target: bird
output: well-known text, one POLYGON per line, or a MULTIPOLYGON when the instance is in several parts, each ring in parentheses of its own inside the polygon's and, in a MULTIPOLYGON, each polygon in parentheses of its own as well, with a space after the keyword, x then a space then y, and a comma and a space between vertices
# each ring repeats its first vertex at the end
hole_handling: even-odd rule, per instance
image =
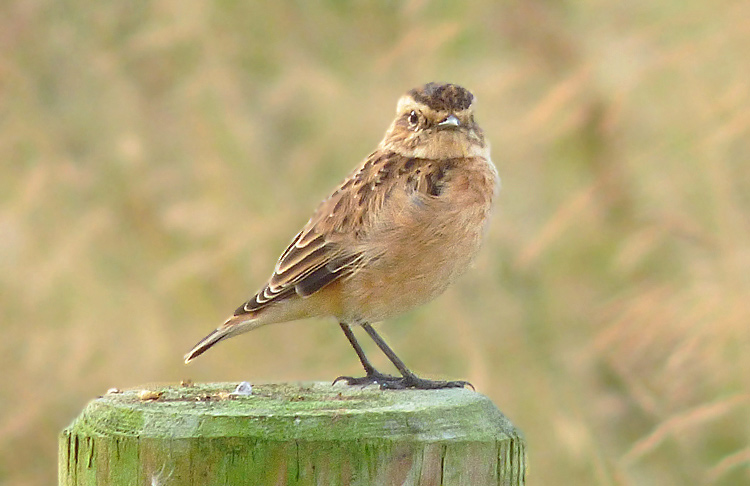
POLYGON ((334 317, 356 354, 366 374, 362 377, 340 376, 334 382, 342 381, 349 385, 377 385, 382 389, 439 389, 472 386, 465 380, 446 381, 421 378, 411 371, 371 325, 397 316, 438 296, 471 265, 484 239, 500 183, 496 168, 491 159, 489 144, 474 117, 474 94, 457 84, 431 82, 408 91, 398 100, 395 117, 377 148, 324 199, 278 259, 271 276, 258 292, 243 304, 222 324, 195 345, 184 357, 186 364, 219 342, 265 325, 313 317, 334 317), (398 370, 400 376, 381 373, 370 362, 351 328, 362 328, 398 370))

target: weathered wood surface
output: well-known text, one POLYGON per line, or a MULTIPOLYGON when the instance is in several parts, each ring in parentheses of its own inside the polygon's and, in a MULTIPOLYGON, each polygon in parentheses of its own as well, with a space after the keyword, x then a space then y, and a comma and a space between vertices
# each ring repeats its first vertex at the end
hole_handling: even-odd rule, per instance
POLYGON ((489 399, 468 389, 383 391, 375 387, 353 387, 323 383, 256 384, 250 396, 231 396, 237 383, 216 383, 185 386, 165 386, 111 393, 90 402, 81 415, 61 434, 59 445, 59 482, 60 486, 116 485, 233 485, 522 485, 525 473, 525 444, 519 433, 489 399))

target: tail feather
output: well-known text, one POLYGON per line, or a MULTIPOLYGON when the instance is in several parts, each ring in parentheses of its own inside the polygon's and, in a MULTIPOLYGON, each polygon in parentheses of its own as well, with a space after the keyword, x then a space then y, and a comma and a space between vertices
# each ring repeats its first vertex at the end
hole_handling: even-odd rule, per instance
POLYGON ((230 328, 220 327, 212 332, 195 345, 184 357, 185 362, 186 364, 206 351, 211 347, 220 341, 228 337, 231 333, 232 329, 230 328))
POLYGON ((194 346, 184 357, 185 363, 188 363, 206 351, 217 343, 227 338, 250 331, 264 325, 276 322, 284 322, 298 319, 308 316, 302 304, 303 300, 293 300, 282 306, 269 306, 259 310, 248 312, 243 312, 243 308, 238 309, 237 313, 229 318, 220 326, 209 334, 194 346))
POLYGON ((228 319, 220 326, 205 337, 194 346, 184 357, 186 364, 205 352, 214 345, 227 338, 252 330, 263 323, 257 320, 255 313, 243 313, 245 314, 234 315, 228 319))

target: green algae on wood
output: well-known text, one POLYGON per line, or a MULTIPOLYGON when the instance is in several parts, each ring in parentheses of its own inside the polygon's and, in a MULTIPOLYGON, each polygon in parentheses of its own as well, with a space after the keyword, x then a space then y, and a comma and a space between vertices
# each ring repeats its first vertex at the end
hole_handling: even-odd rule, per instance
POLYGON ((120 485, 334 485, 522 485, 525 473, 525 445, 519 433, 487 397, 466 389, 385 391, 372 386, 363 388, 319 383, 254 384, 251 396, 230 395, 237 383, 214 383, 185 386, 161 386, 110 393, 89 403, 85 410, 61 435, 59 445, 59 486, 120 485))

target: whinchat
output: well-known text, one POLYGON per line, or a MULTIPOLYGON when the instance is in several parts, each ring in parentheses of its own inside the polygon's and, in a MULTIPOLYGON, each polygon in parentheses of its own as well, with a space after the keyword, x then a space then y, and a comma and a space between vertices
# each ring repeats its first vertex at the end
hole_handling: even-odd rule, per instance
POLYGON ((382 388, 412 388, 427 389, 461 387, 469 383, 462 381, 434 381, 420 378, 410 371, 372 327, 371 323, 391 318, 438 296, 467 268, 479 250, 499 185, 499 179, 482 131, 474 119, 473 94, 459 85, 430 83, 405 93, 398 102, 396 116, 379 145, 318 207, 314 214, 281 255, 270 278, 256 295, 239 307, 229 319, 198 343, 185 357, 186 364, 221 340, 270 324, 317 316, 335 317, 366 371, 364 377, 343 376, 336 379, 352 384, 378 384, 382 388), (354 335, 351 326, 361 326, 399 371, 401 376, 383 374, 372 366, 354 335))

